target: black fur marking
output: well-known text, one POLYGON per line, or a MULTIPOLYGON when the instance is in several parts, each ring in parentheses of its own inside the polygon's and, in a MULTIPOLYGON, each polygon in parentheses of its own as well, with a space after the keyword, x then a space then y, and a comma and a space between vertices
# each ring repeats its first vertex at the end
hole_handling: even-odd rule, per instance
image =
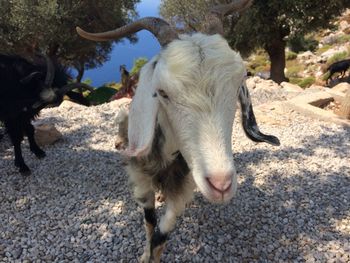
POLYGON ((242 122, 245 133, 250 140, 257 142, 264 142, 268 143, 272 145, 279 146, 280 142, 278 138, 274 136, 270 135, 266 135, 260 132, 256 120, 253 110, 253 108, 250 102, 250 98, 248 89, 246 87, 242 86, 239 93, 239 98, 241 106, 242 114, 242 122))
POLYGON ((155 227, 157 223, 157 220, 155 210, 154 208, 144 208, 144 214, 146 222, 150 224, 155 227))
POLYGON ((130 165, 135 166, 139 170, 143 171, 147 175, 152 177, 153 182, 156 187, 160 190, 167 196, 172 196, 176 195, 182 191, 185 185, 186 181, 186 177, 190 170, 180 151, 173 152, 173 155, 177 154, 175 158, 172 162, 168 163, 167 162, 162 154, 163 146, 164 148, 165 139, 164 135, 159 125, 156 128, 154 137, 152 145, 152 149, 149 155, 141 159, 131 158, 130 161, 130 165))
POLYGON ((178 195, 182 190, 184 186, 186 181, 186 177, 190 170, 188 166, 181 153, 179 152, 174 161, 165 168, 159 171, 155 178, 157 184, 163 193, 167 196, 171 196, 178 195))
POLYGON ((151 251, 157 247, 164 244, 166 241, 168 237, 168 234, 166 233, 162 233, 158 230, 153 234, 151 242, 151 251))
POLYGON ((152 65, 153 67, 154 70, 156 66, 158 62, 159 61, 154 61, 152 65))
POLYGON ((162 149, 164 146, 165 138, 163 133, 159 125, 158 125, 155 130, 154 138, 152 144, 152 149, 149 155, 141 159, 138 159, 134 157, 130 159, 130 164, 137 167, 141 170, 147 175, 152 176, 156 175, 163 167, 162 163, 163 163, 162 149))
POLYGON ((138 202, 143 204, 147 202, 149 200, 145 197, 140 197, 142 198, 138 198, 136 199, 138 202))
POLYGON ((175 151, 177 152, 172 153, 173 156, 180 154, 180 151, 175 151))

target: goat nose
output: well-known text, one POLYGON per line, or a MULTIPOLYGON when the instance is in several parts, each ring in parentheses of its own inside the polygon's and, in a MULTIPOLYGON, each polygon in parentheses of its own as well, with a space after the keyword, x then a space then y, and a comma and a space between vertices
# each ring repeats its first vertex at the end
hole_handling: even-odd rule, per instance
POLYGON ((207 176, 207 180, 211 186, 212 187, 216 190, 223 193, 224 192, 228 190, 231 187, 232 183, 232 178, 231 174, 229 175, 219 175, 208 177, 207 176))

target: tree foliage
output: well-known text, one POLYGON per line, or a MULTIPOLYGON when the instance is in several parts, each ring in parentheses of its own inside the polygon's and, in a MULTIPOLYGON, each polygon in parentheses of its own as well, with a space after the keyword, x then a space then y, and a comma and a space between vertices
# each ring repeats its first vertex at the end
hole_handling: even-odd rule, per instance
MULTIPOLYGON (((36 48, 43 50, 52 57, 60 58, 63 63, 68 66, 73 66, 79 71, 86 69, 93 68, 100 65, 107 60, 113 43, 109 42, 93 42, 80 38, 75 31, 75 27, 79 26, 93 32, 109 30, 123 25, 129 22, 137 16, 135 9, 136 4, 140 0, 122 0, 118 1, 112 0, 95 1, 91 0, 84 1, 78 0, 43 0, 39 1, 23 0, 10 1, 6 0, 0 0, 0 52, 13 53, 25 55, 31 55, 36 48)), ((134 35, 127 38, 131 41, 137 41, 134 35)))
MULTIPOLYGON (((350 7, 350 0, 336 0, 332 1, 320 0, 254 0, 253 5, 237 19, 237 16, 232 16, 227 19, 225 24, 226 30, 226 36, 232 46, 237 49, 243 54, 246 55, 260 47, 264 48, 269 55, 271 62, 271 78, 278 82, 285 80, 284 72, 285 62, 285 55, 284 51, 287 39, 306 34, 317 29, 328 27, 331 20, 342 12, 345 8, 350 7)), ((213 0, 193 1, 194 4, 202 2, 193 8, 192 3, 187 3, 183 0, 162 0, 161 9, 161 15, 173 23, 178 25, 187 24, 183 28, 188 30, 192 28, 198 30, 204 12, 208 5, 218 2, 213 0)))

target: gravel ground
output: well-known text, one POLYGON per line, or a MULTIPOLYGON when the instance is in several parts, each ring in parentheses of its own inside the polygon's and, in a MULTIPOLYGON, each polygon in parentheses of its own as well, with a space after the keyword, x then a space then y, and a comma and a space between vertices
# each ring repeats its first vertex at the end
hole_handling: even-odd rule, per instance
MULTIPOLYGON (((199 192, 178 222, 176 230, 172 233, 163 257, 163 262, 350 262, 350 129, 304 117, 294 112, 275 113, 274 117, 278 125, 261 122, 262 131, 278 136, 283 144, 279 147, 253 143, 244 136, 237 117, 235 123, 233 153, 239 177, 238 196, 227 205, 219 206, 209 204, 199 192)), ((64 139, 51 146, 45 147, 47 157, 38 161, 29 151, 27 141, 23 146, 24 157, 32 172, 31 176, 23 178, 13 166, 13 150, 6 135, 0 143, 0 262, 135 262, 142 253, 145 236, 142 223, 142 210, 134 203, 127 186, 127 177, 123 170, 121 157, 114 148, 115 129, 114 124, 115 115, 118 110, 113 103, 89 108, 78 106, 73 109, 44 109, 39 120, 44 123, 54 123, 63 134, 64 139)), ((162 203, 158 209, 162 211, 162 203)))

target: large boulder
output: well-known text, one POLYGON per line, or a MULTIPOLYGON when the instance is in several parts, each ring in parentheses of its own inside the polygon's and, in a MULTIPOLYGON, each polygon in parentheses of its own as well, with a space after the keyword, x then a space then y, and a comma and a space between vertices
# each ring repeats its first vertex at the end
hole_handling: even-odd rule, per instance
POLYGON ((304 90, 304 89, 297 85, 287 82, 283 82, 280 84, 283 89, 288 92, 303 92, 304 90))
POLYGON ((348 52, 349 45, 341 45, 341 46, 337 46, 326 51, 322 53, 319 60, 320 62, 324 61, 325 62, 330 58, 336 54, 344 52, 348 52))
POLYGON ((338 91, 344 93, 346 93, 350 88, 350 84, 345 82, 343 82, 338 84, 331 89, 334 91, 338 91))

